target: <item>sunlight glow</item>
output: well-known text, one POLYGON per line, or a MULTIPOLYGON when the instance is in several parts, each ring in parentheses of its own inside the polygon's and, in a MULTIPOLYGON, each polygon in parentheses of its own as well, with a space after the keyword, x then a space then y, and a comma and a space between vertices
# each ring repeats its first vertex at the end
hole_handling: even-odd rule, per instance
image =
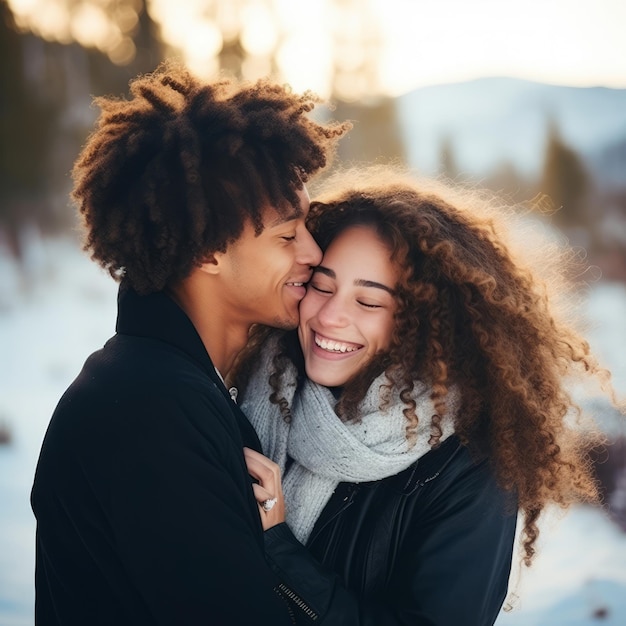
POLYGON ((238 37, 240 29, 240 24, 241 20, 237 11, 237 5, 231 2, 219 2, 216 7, 215 12, 216 13, 215 18, 217 25, 222 34, 223 40, 227 43, 234 41, 238 37))
POLYGON ((187 25, 186 30, 186 36, 184 46, 184 51, 192 57, 209 59, 217 55, 221 50, 223 43, 222 36, 216 25, 212 22, 207 21, 203 21, 192 25, 187 25))
POLYGON ((242 13, 243 28, 241 34, 241 41, 242 45, 247 52, 253 55, 270 55, 273 51, 276 45, 278 36, 274 19, 272 14, 267 8, 260 4, 256 4, 249 7, 245 7, 242 13))
POLYGON ((254 81, 271 75, 272 70, 272 66, 270 57, 264 56, 261 57, 257 56, 250 56, 243 61, 242 66, 242 76, 245 80, 254 81))
POLYGON ((190 57, 186 57, 186 65, 191 72, 197 76, 204 79, 209 80, 215 77, 219 73, 220 69, 219 63, 217 57, 209 58, 188 56, 190 57))
POLYGON ((206 12, 204 3, 199 0, 187 0, 187 2, 178 2, 175 7, 167 0, 152 0, 149 7, 150 15, 160 26, 162 40, 171 47, 180 49, 191 70, 206 78, 214 73, 216 66, 216 57, 222 49, 223 43, 222 33, 216 24, 206 12))
POLYGON ((39 4, 41 0, 9 0, 9 5, 14 15, 21 18, 30 15, 36 11, 39 4))
POLYGON ((77 42, 86 47, 94 45, 99 48, 104 48, 109 40, 121 39, 121 34, 118 29, 113 26, 105 12, 101 8, 91 4, 80 4, 70 18, 70 27, 72 35, 77 42))
POLYGON ((117 64, 127 64, 134 58, 136 50, 134 42, 128 35, 135 27, 138 21, 136 2, 119 6, 114 0, 94 0, 77 3, 69 7, 65 0, 9 0, 9 4, 13 12, 17 26, 23 30, 29 30, 47 40, 68 44, 75 41, 84 47, 95 47, 108 54, 111 61, 117 64))
POLYGON ((485 76, 508 76, 572 86, 601 85, 626 89, 626 0, 509 0, 335 0, 144 0, 85 0, 71 3, 67 0, 8 0, 19 29, 29 30, 47 40, 99 47, 117 63, 127 62, 134 57, 134 43, 130 40, 143 4, 160 29, 164 43, 193 67, 202 68, 205 76, 220 65, 216 58, 226 44, 239 41, 249 57, 242 62, 246 76, 255 76, 271 67, 272 56, 280 72, 278 79, 314 90, 326 97, 333 88, 345 93, 396 96, 423 85, 464 81, 485 76))
POLYGON ((112 62, 118 65, 122 66, 126 65, 132 61, 136 54, 136 47, 133 40, 130 37, 126 36, 108 50, 107 49, 108 55, 112 62))
POLYGON ((113 13, 114 19, 115 21, 123 32, 130 32, 136 27, 139 17, 135 8, 129 6, 121 5, 116 7, 113 13))
POLYGON ((626 87, 626 37, 622 34, 626 21, 626 3, 621 0, 528 0, 524 3, 490 0, 425 2, 421 0, 370 0, 378 16, 386 42, 381 59, 381 77, 384 91, 394 96, 423 85, 469 80, 482 76, 510 76, 558 84, 626 87))
POLYGON ((333 71, 333 50, 332 21, 330 12, 331 0, 319 0, 315 2, 308 2, 301 0, 273 0, 276 14, 282 38, 276 54, 276 63, 281 74, 280 79, 288 83, 297 91, 311 90, 325 98, 329 97, 331 92, 331 79, 333 71))
POLYGON ((330 84, 329 79, 332 69, 332 61, 329 42, 322 41, 318 38, 313 52, 310 42, 297 35, 287 37, 277 52, 276 62, 285 81, 289 83, 295 91, 301 92, 310 89, 325 98, 330 96, 330 84))
POLYGON ((49 41, 57 41, 66 42, 71 41, 71 35, 69 21, 69 17, 63 7, 59 3, 40 0, 33 4, 32 13, 24 14, 25 19, 29 26, 31 25, 31 15, 37 15, 34 32, 43 38, 49 41))

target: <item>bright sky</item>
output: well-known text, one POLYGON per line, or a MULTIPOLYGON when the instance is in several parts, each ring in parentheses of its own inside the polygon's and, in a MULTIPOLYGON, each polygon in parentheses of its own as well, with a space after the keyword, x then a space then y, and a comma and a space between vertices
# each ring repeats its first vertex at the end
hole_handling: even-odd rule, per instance
MULTIPOLYGON (((330 74, 334 58, 345 71, 360 64, 364 53, 353 44, 365 36, 370 43, 365 52, 376 67, 375 87, 387 95, 399 95, 418 86, 461 81, 484 76, 513 76, 544 82, 582 86, 594 84, 626 89, 626 0, 341 0, 243 0, 226 2, 213 0, 147 0, 152 17, 160 23, 164 39, 181 50, 191 67, 209 73, 216 68, 215 58, 229 29, 240 33, 245 49, 256 53, 245 69, 252 78, 269 71, 268 54, 277 50, 276 58, 284 79, 297 90, 309 88, 328 96, 330 74), (359 9, 348 14, 346 7, 359 9)), ((43 36, 64 41, 75 39, 86 45, 91 38, 117 62, 123 62, 134 51, 130 31, 136 19, 134 9, 112 26, 107 15, 109 0, 85 0, 70 16, 65 9, 67 0, 8 0, 16 14, 43 36)), ((361 91, 371 90, 371 82, 361 86, 361 91)))
POLYGON ((382 63, 386 86, 389 91, 400 92, 422 85, 445 82, 454 82, 487 75, 507 75, 545 82, 580 86, 599 85, 626 88, 626 0, 375 0, 380 18, 387 34, 387 43, 382 63))

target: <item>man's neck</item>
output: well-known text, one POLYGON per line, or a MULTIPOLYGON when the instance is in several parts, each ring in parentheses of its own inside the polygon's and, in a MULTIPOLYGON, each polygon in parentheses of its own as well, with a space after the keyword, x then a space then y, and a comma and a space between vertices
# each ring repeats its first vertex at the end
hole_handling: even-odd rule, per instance
POLYGON ((191 277, 184 280, 179 284, 170 289, 170 295, 189 317, 200 337, 214 365, 222 376, 226 377, 237 355, 244 347, 247 341, 249 328, 233 322, 232 316, 227 315, 219 306, 220 298, 204 289, 199 289, 198 280, 191 277))

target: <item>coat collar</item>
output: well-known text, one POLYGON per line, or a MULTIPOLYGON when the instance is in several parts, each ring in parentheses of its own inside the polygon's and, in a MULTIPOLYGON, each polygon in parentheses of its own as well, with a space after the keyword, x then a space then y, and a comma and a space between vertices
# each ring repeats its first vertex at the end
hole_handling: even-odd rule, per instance
POLYGON ((116 333, 161 340, 174 346, 191 356, 197 363, 211 378, 215 382, 220 382, 217 373, 200 337, 191 321, 185 313, 171 297, 164 292, 157 292, 142 296, 128 286, 121 285, 118 294, 118 313, 116 327, 116 333))
POLYGON ((157 292, 142 296, 126 285, 121 285, 118 292, 118 312, 116 326, 116 333, 160 340, 169 344, 186 353, 207 375, 226 399, 238 423, 245 445, 260 450, 260 444, 252 426, 236 404, 232 400, 229 393, 217 372, 207 351, 191 320, 175 301, 165 292, 157 292))

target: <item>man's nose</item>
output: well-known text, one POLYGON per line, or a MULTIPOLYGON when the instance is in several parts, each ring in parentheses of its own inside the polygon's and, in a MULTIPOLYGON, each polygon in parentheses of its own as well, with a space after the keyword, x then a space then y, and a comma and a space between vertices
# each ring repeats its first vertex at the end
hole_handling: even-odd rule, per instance
POLYGON ((322 256, 321 250, 308 230, 304 229, 304 234, 300 236, 298 255, 297 260, 300 265, 317 266, 321 262, 322 256))

